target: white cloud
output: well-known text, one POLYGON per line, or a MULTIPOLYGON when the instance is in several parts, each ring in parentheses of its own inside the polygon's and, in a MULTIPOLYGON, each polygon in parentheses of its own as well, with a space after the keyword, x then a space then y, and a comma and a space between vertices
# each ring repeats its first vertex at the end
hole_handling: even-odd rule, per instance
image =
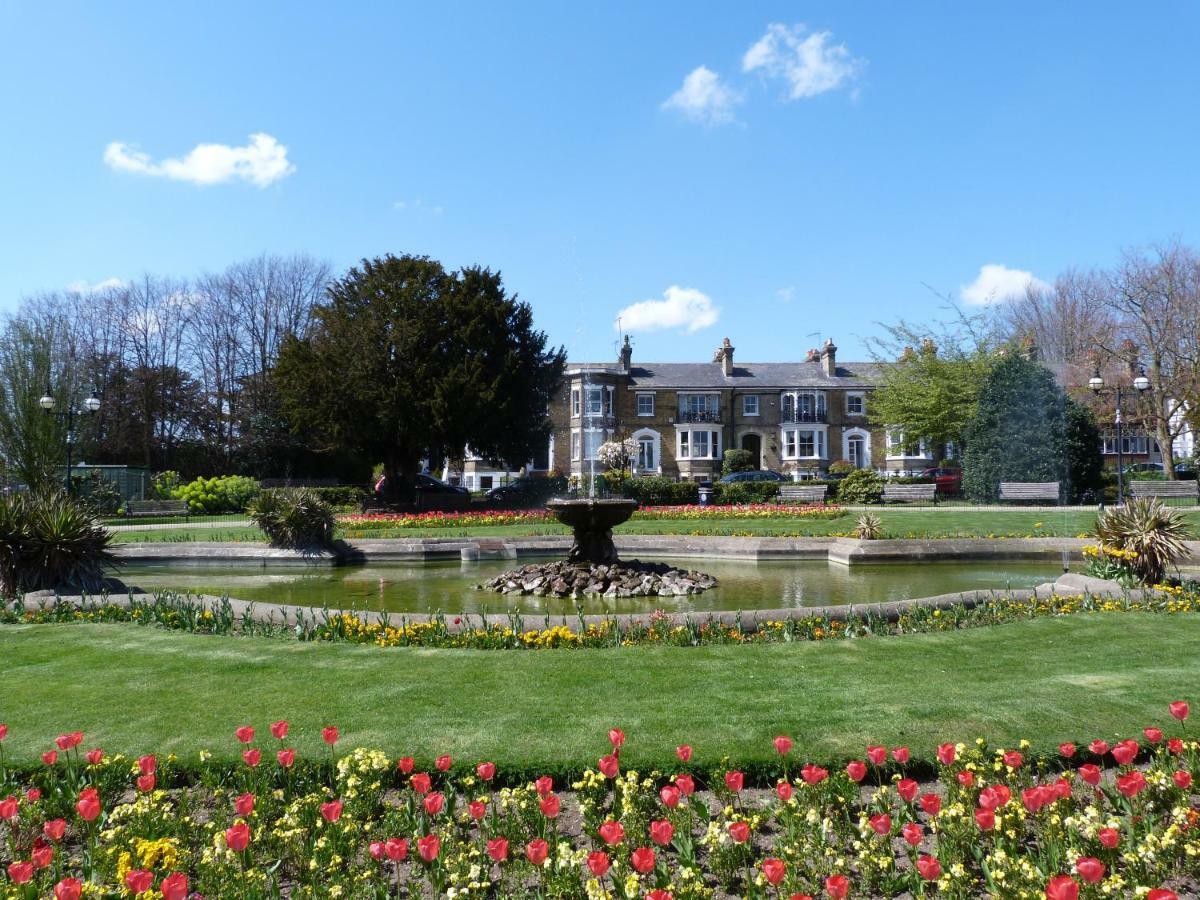
POLYGON ((1009 268, 1005 265, 992 263, 981 266, 978 276, 972 283, 960 287, 960 295, 970 305, 987 305, 1022 296, 1028 288, 1033 287, 1042 290, 1050 290, 1050 285, 1038 278, 1029 271, 1009 268))
POLYGON ((831 31, 809 32, 804 25, 787 26, 780 24, 770 24, 763 36, 744 54, 742 66, 744 72, 760 71, 770 77, 783 79, 787 84, 790 99, 809 98, 841 87, 854 79, 863 66, 863 61, 853 57, 844 44, 833 44, 831 31))
POLYGON ((83 280, 74 281, 67 285, 67 290, 73 293, 86 294, 91 294, 101 292, 108 290, 117 290, 125 287, 126 283, 121 279, 112 277, 93 284, 83 280))
POLYGON ((795 289, 794 285, 788 285, 776 290, 776 295, 779 300, 784 303, 789 303, 795 298, 795 289))
POLYGON ((119 142, 109 143, 104 154, 104 161, 111 168, 117 171, 189 182, 200 185, 216 184, 236 180, 242 180, 263 188, 294 173, 296 167, 287 160, 287 148, 268 133, 251 134, 248 145, 236 147, 220 144, 199 144, 181 158, 167 158, 157 163, 147 154, 130 145, 119 142))
POLYGON ((740 95, 723 83, 717 73, 702 65, 690 72, 684 79, 681 87, 662 103, 662 108, 679 111, 687 118, 709 126, 724 124, 734 121, 733 109, 741 100, 740 95))
POLYGON ((394 210, 401 211, 410 209, 427 212, 432 215, 442 215, 445 209, 440 205, 427 205, 421 198, 417 198, 414 202, 403 200, 394 201, 392 205, 394 210))
POLYGON ((665 289, 662 300, 644 300, 625 307, 617 315, 619 322, 614 322, 614 329, 629 332, 640 332, 669 329, 680 329, 692 333, 711 326, 719 320, 719 310, 714 305, 710 297, 699 290, 673 285, 665 289))

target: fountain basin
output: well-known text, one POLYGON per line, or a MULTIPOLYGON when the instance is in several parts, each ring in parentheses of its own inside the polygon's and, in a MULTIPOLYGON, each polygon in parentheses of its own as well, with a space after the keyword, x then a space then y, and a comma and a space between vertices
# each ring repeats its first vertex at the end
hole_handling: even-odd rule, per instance
POLYGON ((610 565, 619 561, 612 537, 612 529, 628 520, 639 505, 637 501, 629 499, 552 499, 546 503, 547 509, 562 523, 572 528, 574 540, 566 561, 572 563, 583 563, 595 565, 610 565))

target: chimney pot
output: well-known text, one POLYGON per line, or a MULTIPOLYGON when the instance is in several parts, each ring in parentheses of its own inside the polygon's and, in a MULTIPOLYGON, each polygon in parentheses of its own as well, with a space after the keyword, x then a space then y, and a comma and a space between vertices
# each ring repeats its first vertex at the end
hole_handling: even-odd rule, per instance
POLYGON ((828 377, 834 377, 837 371, 836 360, 836 354, 837 348, 832 339, 827 339, 824 344, 820 354, 820 359, 824 374, 828 377))

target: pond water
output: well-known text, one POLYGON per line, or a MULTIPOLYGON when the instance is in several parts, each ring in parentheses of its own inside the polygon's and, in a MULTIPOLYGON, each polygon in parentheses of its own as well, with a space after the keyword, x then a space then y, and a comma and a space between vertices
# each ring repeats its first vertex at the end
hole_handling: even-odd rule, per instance
MULTIPOLYGON (((510 560, 485 560, 476 562, 434 562, 403 564, 371 564, 326 568, 254 568, 125 566, 119 576, 128 584, 150 592, 169 589, 287 605, 349 609, 385 610, 398 613, 469 613, 518 611, 525 614, 570 614, 576 612, 575 600, 497 594, 474 589, 476 584, 518 564, 510 560)), ((584 597, 580 602, 586 614, 637 613, 658 610, 689 612, 783 608, 901 600, 972 589, 1026 588, 1057 578, 1062 568, 1048 562, 953 562, 843 566, 816 561, 667 560, 682 568, 700 568, 718 578, 718 587, 693 596, 614 599, 584 597)))

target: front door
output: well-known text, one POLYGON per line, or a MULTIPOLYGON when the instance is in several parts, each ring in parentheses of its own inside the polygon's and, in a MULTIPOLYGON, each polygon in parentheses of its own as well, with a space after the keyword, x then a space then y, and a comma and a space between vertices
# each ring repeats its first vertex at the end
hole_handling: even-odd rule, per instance
POLYGON ((760 435, 752 433, 743 434, 741 441, 741 449, 752 453, 754 463, 757 468, 762 468, 762 440, 760 435))

